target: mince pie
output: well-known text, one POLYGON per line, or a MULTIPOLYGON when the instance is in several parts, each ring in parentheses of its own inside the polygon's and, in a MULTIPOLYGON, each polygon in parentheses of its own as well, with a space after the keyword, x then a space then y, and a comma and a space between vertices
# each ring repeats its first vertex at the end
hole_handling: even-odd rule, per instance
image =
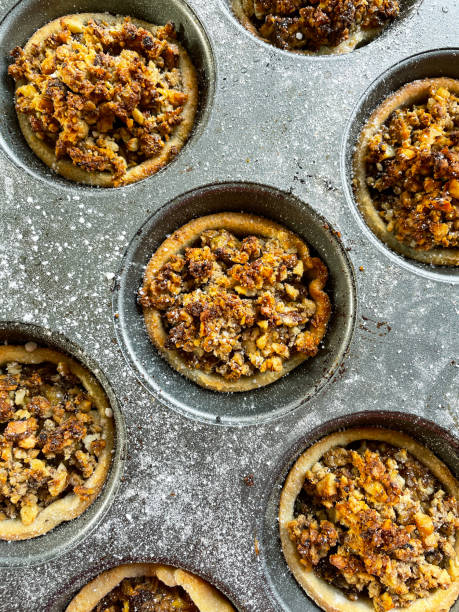
POLYGON ((29 145, 42 161, 57 172, 70 180, 98 186, 120 186, 140 180, 156 172, 177 154, 187 139, 193 126, 198 96, 196 71, 185 49, 177 41, 173 23, 158 26, 134 19, 106 14, 80 13, 56 19, 39 29, 29 40, 23 49, 17 47, 11 52, 15 61, 9 68, 9 73, 16 82, 16 108, 21 129, 29 145))
POLYGON ((325 334, 331 311, 330 301, 324 290, 328 275, 327 266, 317 257, 311 257, 307 245, 292 232, 267 219, 240 213, 220 213, 195 219, 179 229, 163 242, 148 263, 142 287, 139 292, 139 301, 143 308, 146 326, 152 341, 175 369, 202 386, 221 391, 244 391, 266 385, 282 377, 306 359, 315 355, 325 334))
POLYGON ((65 612, 235 612, 233 607, 223 595, 203 579, 184 570, 162 565, 149 563, 133 563, 119 566, 104 572, 82 588, 68 606, 65 612))
POLYGON ((320 607, 329 612, 375 610, 379 612, 400 608, 413 612, 447 612, 459 596, 459 484, 444 464, 426 448, 401 432, 369 428, 334 433, 319 441, 302 454, 290 471, 281 494, 279 516, 280 537, 285 558, 297 581, 320 607))
POLYGON ((459 81, 447 78, 434 78, 411 82, 387 98, 373 113, 361 133, 354 160, 354 191, 360 209, 371 230, 392 249, 405 256, 429 264, 459 266, 459 81))
POLYGON ((86 369, 65 355, 47 348, 36 348, 30 352, 22 346, 0 346, 0 538, 10 540, 27 539, 46 533, 60 523, 77 517, 93 502, 102 489, 110 467, 114 443, 114 429, 112 412, 106 396, 100 385, 86 369))
POLYGON ((325 0, 321 2, 317 0, 232 0, 233 11, 246 29, 259 38, 274 45, 279 48, 300 53, 346 53, 352 51, 355 47, 371 40, 388 24, 399 16, 399 0, 325 0))

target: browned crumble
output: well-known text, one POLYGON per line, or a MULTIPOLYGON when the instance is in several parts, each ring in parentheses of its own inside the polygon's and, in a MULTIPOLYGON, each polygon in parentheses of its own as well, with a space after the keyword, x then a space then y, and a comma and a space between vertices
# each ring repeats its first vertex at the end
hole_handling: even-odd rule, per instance
POLYGON ((418 599, 426 597, 435 589, 447 589, 456 576, 454 572, 456 533, 459 523, 458 503, 454 497, 448 495, 427 467, 422 464, 404 449, 396 448, 385 443, 364 441, 345 448, 337 447, 330 450, 307 472, 302 490, 295 503, 295 519, 288 524, 290 539, 294 542, 302 563, 328 582, 340 589, 353 601, 364 595, 370 597, 376 610, 380 612, 396 607, 406 607, 418 599))
POLYGON ((99 456, 105 447, 100 416, 92 401, 79 381, 69 370, 64 362, 57 364, 23 365, 13 362, 0 370, 0 520, 20 518, 24 525, 32 524, 40 510, 69 493, 73 492, 84 499, 93 494, 94 490, 84 485, 94 472, 99 456))
POLYGON ((430 94, 424 103, 397 109, 370 140, 366 156, 367 183, 374 203, 382 219, 386 222, 388 231, 393 232, 397 239, 413 248, 427 251, 433 248, 444 248, 459 247, 459 98, 444 87, 431 88, 430 94))
MULTIPOLYGON (((313 356, 318 352, 318 342, 309 329, 321 323, 316 316, 316 304, 308 296, 307 286, 303 280, 304 266, 294 247, 281 244, 279 240, 248 236, 241 241, 227 230, 205 230, 195 248, 185 248, 184 254, 174 255, 139 292, 139 301, 143 307, 153 307, 159 310, 168 335, 166 348, 178 350, 190 367, 216 373, 231 381, 261 372, 282 370, 284 362, 297 353, 313 356)), ((313 257, 312 261, 322 278, 327 279, 327 269, 319 259, 313 257)))
POLYGON ((94 612, 198 612, 198 608, 194 604, 185 590, 180 587, 169 587, 155 577, 144 577, 140 578, 126 578, 100 601, 94 609, 94 612))
POLYGON ((243 7, 262 37, 268 40, 276 46, 283 49, 316 51, 322 47, 335 47, 350 37, 357 27, 368 30, 382 27, 397 17, 399 13, 399 0, 325 0, 321 2, 317 0, 242 0, 243 7))
POLYGON ((155 34, 135 25, 127 18, 121 23, 113 25, 93 20, 84 25, 71 18, 62 18, 61 30, 27 52, 18 47, 11 51, 15 61, 9 68, 9 74, 17 81, 27 81, 16 90, 16 108, 18 112, 26 113, 35 135, 53 148, 58 159, 66 158, 88 172, 111 172, 119 182, 128 169, 160 153, 176 127, 182 120, 182 112, 188 96, 182 90, 182 80, 179 68, 179 51, 175 42, 175 27, 170 23, 158 29, 155 34))

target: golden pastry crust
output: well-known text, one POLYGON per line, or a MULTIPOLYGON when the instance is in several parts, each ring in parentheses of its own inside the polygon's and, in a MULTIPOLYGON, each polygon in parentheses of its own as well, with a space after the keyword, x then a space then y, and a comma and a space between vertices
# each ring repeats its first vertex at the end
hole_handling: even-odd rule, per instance
MULTIPOLYGON (((359 598, 355 601, 350 601, 341 590, 330 584, 314 572, 311 566, 303 564, 295 544, 289 536, 289 525, 293 521, 295 503, 304 483, 306 474, 324 455, 328 451, 336 447, 345 447, 353 442, 363 440, 384 442, 391 446, 404 449, 412 455, 432 473, 449 495, 459 499, 459 484, 445 465, 428 449, 401 432, 383 429, 369 428, 358 428, 335 433, 324 438, 312 446, 300 456, 291 469, 286 480, 280 497, 279 516, 279 524, 280 536, 283 552, 288 565, 296 579, 306 592, 320 607, 328 612, 370 612, 375 609, 368 598, 359 598)), ((459 566, 458 562, 459 548, 459 533, 456 528, 455 558, 452 562, 449 572, 452 582, 447 589, 438 589, 429 596, 415 601, 403 609, 409 612, 447 612, 459 596, 459 566)))
MULTIPOLYGON (((280 225, 264 218, 242 213, 220 213, 195 219, 180 228, 164 241, 151 258, 146 268, 143 287, 139 293, 143 309, 146 327, 152 341, 162 354, 176 370, 200 385, 218 391, 245 391, 267 385, 282 377, 309 357, 315 354, 318 346, 325 334, 331 312, 330 300, 324 290, 328 275, 327 269, 320 259, 310 257, 308 247, 300 238, 280 225), (189 249, 191 256, 187 252, 187 247, 191 247, 206 232, 213 230, 231 232, 230 240, 236 236, 245 236, 249 240, 260 238, 277 241, 282 245, 286 245, 296 252, 295 258, 301 263, 300 279, 304 278, 303 289, 308 294, 313 307, 310 316, 310 322, 305 330, 303 352, 287 351, 285 359, 278 358, 271 371, 260 369, 251 375, 241 375, 235 380, 231 380, 213 371, 205 371, 189 365, 180 352, 168 347, 168 333, 163 322, 161 310, 151 304, 149 293, 164 265, 168 263, 173 256, 185 252, 187 257, 192 256, 194 249, 189 249)), ((240 297, 251 296, 246 287, 228 288, 229 298, 225 290, 226 299, 233 299, 235 303, 229 310, 246 307, 253 310, 251 300, 240 301, 240 297)), ((267 322, 259 322, 266 325, 268 331, 267 322)), ((187 316, 184 312, 180 317, 187 316)))
POLYGON ((369 143, 393 113, 398 109, 403 109, 415 104, 425 103, 432 90, 443 88, 457 95, 459 94, 459 81, 444 77, 419 80, 407 84, 390 96, 374 111, 364 127, 359 138, 353 162, 354 179, 353 184, 356 201, 363 216, 370 229, 374 232, 376 236, 396 252, 406 257, 428 264, 443 266, 459 266, 459 248, 438 246, 425 251, 397 239, 393 231, 389 231, 387 222, 381 217, 373 199, 367 183, 367 155, 369 143))
POLYGON ((97 462, 89 478, 85 480, 80 495, 69 493, 41 509, 30 524, 24 524, 20 518, 5 519, 0 521, 0 538, 7 540, 17 540, 33 538, 48 532, 59 524, 73 519, 82 514, 91 503, 96 499, 103 487, 110 468, 114 443, 114 429, 110 406, 103 390, 97 381, 86 369, 69 357, 59 352, 46 348, 38 348, 29 353, 24 347, 7 345, 0 347, 0 367, 10 363, 33 365, 48 363, 54 364, 65 368, 76 377, 97 410, 102 428, 101 438, 105 443, 97 458, 97 462), (89 495, 85 490, 90 490, 89 495))
POLYGON ((309 55, 336 54, 349 53, 359 45, 372 40, 385 25, 397 17, 399 13, 399 0, 386 0, 382 2, 363 2, 359 0, 336 0, 319 6, 315 3, 301 0, 232 0, 232 10, 243 26, 257 38, 280 48, 296 53, 309 55))
POLYGON ((66 612, 91 612, 102 599, 119 584, 123 579, 127 578, 156 576, 161 582, 170 587, 178 586, 183 588, 188 594, 200 612, 235 612, 233 607, 224 596, 211 585, 199 577, 184 570, 159 564, 147 563, 135 563, 122 565, 102 573, 82 588, 67 607, 66 612))
MULTIPOLYGON (((168 163, 184 145, 192 130, 198 101, 198 88, 196 71, 186 50, 174 39, 175 33, 172 25, 156 26, 140 20, 111 15, 107 13, 80 13, 59 18, 47 24, 34 33, 22 50, 14 50, 16 61, 8 71, 16 80, 16 106, 20 127, 30 147, 44 163, 67 179, 81 183, 104 187, 115 187, 135 182, 154 174, 168 163), (91 79, 84 81, 84 71, 77 66, 61 64, 62 74, 46 74, 47 66, 37 80, 37 86, 40 91, 40 80, 44 78, 46 86, 40 102, 35 91, 30 99, 30 89, 38 75, 31 73, 26 80, 21 64, 24 57, 33 57, 34 50, 42 48, 65 30, 70 32, 72 44, 82 47, 78 39, 88 26, 92 47, 88 53, 87 70, 94 72, 96 85, 94 90, 91 79), (124 50, 124 64, 117 67, 116 85, 104 82, 106 78, 112 79, 111 52, 118 59, 121 55, 120 51, 112 51, 108 41, 104 46, 93 37, 91 28, 94 21, 99 29, 117 32, 124 27, 136 30, 131 33, 138 50, 124 50), (72 133, 67 116, 58 116, 55 107, 50 108, 54 115, 48 115, 50 100, 61 105, 60 94, 62 88, 74 96, 67 104, 78 120, 72 133), (141 79, 150 84, 156 79, 154 100, 144 100, 146 90, 141 79), (132 83, 130 98, 127 98, 126 84, 135 72, 137 81, 132 83), (66 142, 52 142, 65 126, 66 142), (148 63, 149 53, 155 52, 156 46, 160 49, 158 57, 148 63), (43 115, 37 115, 34 109, 37 105, 43 115), (110 91, 119 91, 113 98, 110 91)), ((60 41, 46 51, 49 57, 53 58, 54 48, 60 41)))

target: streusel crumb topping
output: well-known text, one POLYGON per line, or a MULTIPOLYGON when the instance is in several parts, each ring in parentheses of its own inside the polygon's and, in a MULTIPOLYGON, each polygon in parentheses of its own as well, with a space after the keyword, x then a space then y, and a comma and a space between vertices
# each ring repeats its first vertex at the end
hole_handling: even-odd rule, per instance
POLYGON ((395 110, 370 140, 366 154, 367 183, 373 201, 381 217, 398 240, 413 248, 427 251, 436 248, 459 247, 459 97, 444 87, 431 88, 429 96, 423 103, 411 105, 395 110))
MULTIPOLYGON (((166 348, 178 350, 190 367, 216 373, 231 381, 261 372, 282 370, 284 362, 297 353, 313 356, 318 352, 318 341, 310 331, 318 324, 316 317, 316 304, 308 294, 307 273, 295 247, 288 242, 282 243, 277 239, 267 239, 251 235, 240 240, 230 232, 223 230, 204 230, 196 246, 185 249, 183 254, 174 255, 139 292, 139 301, 143 307, 153 307, 161 311, 163 323, 168 335, 166 348)), ((326 281, 327 267, 316 257, 309 259, 317 275, 326 281)))

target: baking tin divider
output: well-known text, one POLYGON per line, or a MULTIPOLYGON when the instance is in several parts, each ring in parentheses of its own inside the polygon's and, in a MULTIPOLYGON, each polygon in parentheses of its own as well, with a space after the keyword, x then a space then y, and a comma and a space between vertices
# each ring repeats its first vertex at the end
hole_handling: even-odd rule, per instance
POLYGON ((362 95, 356 104, 344 132, 341 148, 340 163, 342 184, 347 202, 358 225, 369 241, 393 262, 411 272, 420 275, 426 279, 452 283, 459 283, 459 268, 448 266, 430 266, 402 256, 391 249, 376 236, 367 225, 360 212, 353 193, 352 184, 353 172, 352 165, 353 153, 361 131, 372 112, 392 93, 407 83, 420 79, 435 77, 443 77, 459 78, 459 48, 446 48, 427 51, 413 55, 392 66, 376 78, 362 95))
MULTIPOLYGON (((283 446, 287 448, 265 480, 265 493, 260 502, 260 512, 257 522, 257 531, 259 538, 260 558, 268 592, 273 604, 284 612, 298 612, 308 605, 314 609, 319 609, 308 597, 291 573, 283 554, 279 534, 278 514, 280 494, 285 480, 293 464, 306 449, 322 438, 334 432, 353 428, 374 427, 402 431, 426 446, 448 466, 455 477, 459 478, 459 440, 448 431, 430 420, 412 413, 377 410, 356 412, 329 420, 310 430, 299 438, 293 431, 283 446)), ((452 607, 451 612, 459 612, 459 601, 452 607)))
POLYGON ((123 354, 139 380, 161 402, 187 416, 214 423, 228 425, 251 425, 280 417, 290 411, 303 406, 333 377, 348 349, 354 331, 357 299, 353 267, 336 230, 330 227, 327 221, 306 204, 294 196, 268 186, 251 183, 216 183, 185 193, 166 204, 149 218, 136 233, 127 249, 118 275, 113 297, 114 325, 123 354), (165 361, 151 342, 145 329, 142 312, 136 301, 136 294, 142 283, 145 266, 154 252, 168 235, 192 219, 208 214, 228 211, 245 212, 273 219, 298 234, 326 264, 329 270, 329 280, 325 288, 330 296, 333 310, 328 329, 318 354, 304 362, 287 375, 272 384, 244 393, 220 393, 200 387, 177 372, 165 361))
POLYGON ((90 581, 103 572, 123 564, 134 563, 155 563, 167 565, 183 569, 199 576, 214 586, 229 599, 238 612, 246 612, 248 610, 242 601, 240 595, 231 591, 222 580, 215 580, 214 576, 202 572, 199 567, 194 567, 189 564, 183 564, 183 562, 179 557, 173 556, 148 557, 142 556, 129 556, 121 558, 117 558, 107 555, 94 564, 87 568, 82 572, 74 576, 65 584, 58 587, 45 605, 44 612, 63 612, 74 596, 90 581))
MULTIPOLYGON (((53 19, 76 12, 107 12, 113 14, 127 15, 155 24, 163 24, 171 20, 176 24, 179 40, 183 43, 190 55, 198 73, 199 98, 197 113, 192 131, 182 150, 192 145, 204 131, 212 110, 216 80, 216 65, 211 42, 204 26, 195 13, 184 0, 130 0, 128 8, 123 0, 71 0, 61 0, 57 3, 50 0, 20 0, 4 17, 0 25, 0 101, 4 114, 0 127, 0 148, 15 165, 23 169, 35 178, 46 182, 51 186, 88 196, 101 195, 102 188, 81 185, 66 179, 54 172, 37 157, 25 140, 19 126, 14 105, 14 80, 7 75, 10 62, 9 53, 15 46, 23 46, 35 31, 53 19)), ((128 190, 133 192, 138 183, 116 189, 120 198, 120 191, 128 190)), ((162 172, 171 166, 180 157, 180 153, 158 172, 162 172)), ((107 188, 106 192, 113 192, 113 188, 107 188)))
POLYGON ((109 509, 116 495, 123 473, 127 449, 126 429, 124 419, 113 386, 94 360, 73 342, 69 341, 64 335, 33 324, 16 321, 0 321, 0 343, 23 344, 34 341, 37 345, 48 347, 67 354, 86 367, 94 376, 102 386, 108 398, 115 424, 115 448, 109 473, 101 492, 91 505, 79 516, 69 521, 61 523, 51 531, 39 537, 11 542, 0 540, 0 567, 16 568, 36 565, 55 559, 80 544, 98 526, 109 509))

